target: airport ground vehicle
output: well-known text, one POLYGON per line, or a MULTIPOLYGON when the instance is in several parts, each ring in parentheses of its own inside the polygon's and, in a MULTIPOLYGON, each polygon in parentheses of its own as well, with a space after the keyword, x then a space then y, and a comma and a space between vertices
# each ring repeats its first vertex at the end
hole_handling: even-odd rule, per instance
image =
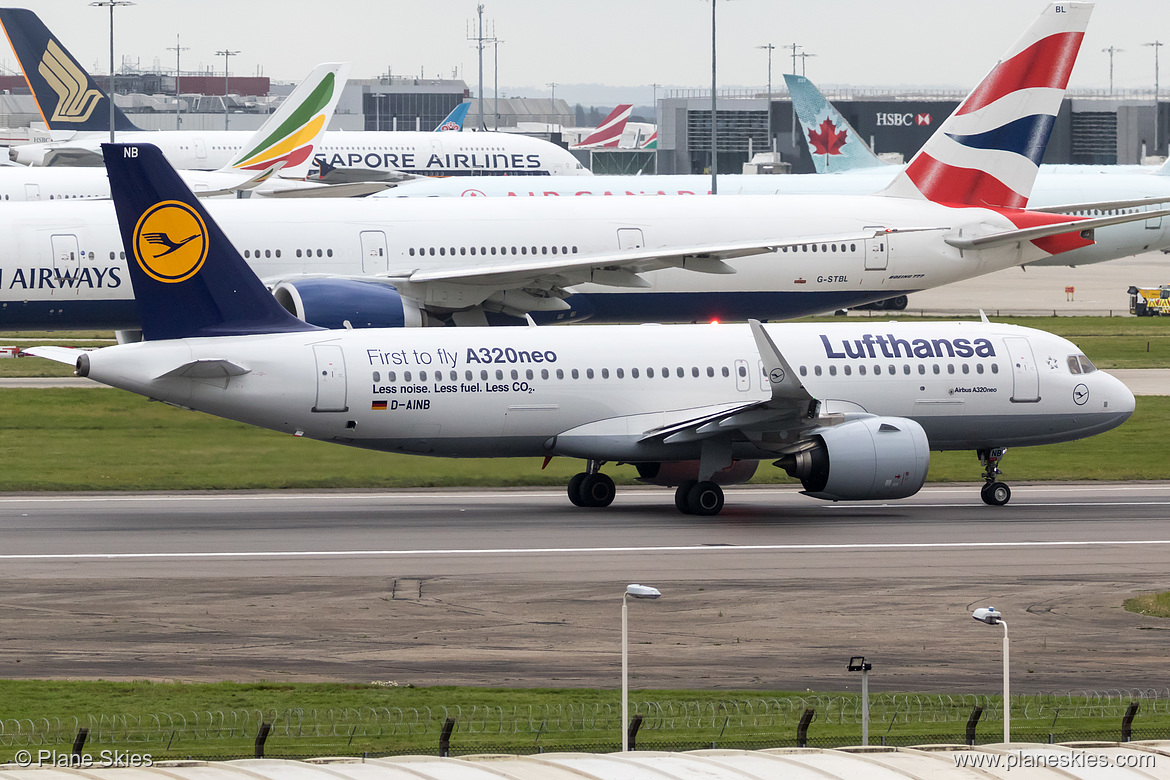
POLYGON ((1160 287, 1142 288, 1135 286, 1130 286, 1127 291, 1130 296, 1130 313, 1139 316, 1151 316, 1170 315, 1170 285, 1161 285, 1160 287))

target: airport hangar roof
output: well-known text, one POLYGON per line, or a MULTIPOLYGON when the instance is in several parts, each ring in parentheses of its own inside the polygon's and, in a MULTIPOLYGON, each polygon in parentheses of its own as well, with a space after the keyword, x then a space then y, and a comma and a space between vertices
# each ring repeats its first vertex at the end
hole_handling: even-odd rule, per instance
POLYGON ((301 761, 274 759, 251 759, 222 762, 184 761, 161 762, 150 767, 91 768, 23 767, 14 764, 0 765, 2 780, 270 780, 500 780, 738 780, 863 778, 867 780, 1011 778, 1017 780, 1048 778, 1170 778, 1170 741, 1151 742, 988 745, 972 748, 961 745, 935 745, 916 748, 774 749, 757 751, 707 750, 674 753, 643 751, 620 754, 551 753, 525 756, 481 755, 450 758, 407 756, 376 759, 332 758, 301 761), (968 762, 967 768, 958 766, 960 756, 968 762), (974 759, 985 765, 975 769, 974 759), (998 769, 988 762, 999 760, 998 769))

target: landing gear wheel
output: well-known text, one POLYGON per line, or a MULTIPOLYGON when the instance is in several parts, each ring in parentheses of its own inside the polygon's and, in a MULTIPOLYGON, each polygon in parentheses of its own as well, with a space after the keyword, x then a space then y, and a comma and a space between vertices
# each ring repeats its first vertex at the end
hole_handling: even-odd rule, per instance
POLYGON ((613 480, 605 474, 599 472, 592 474, 586 475, 580 486, 580 494, 584 506, 600 508, 609 506, 615 498, 616 490, 613 480))
POLYGON ((579 507, 586 507, 582 495, 581 486, 583 482, 589 475, 584 471, 573 476, 568 483, 567 490, 568 497, 572 504, 579 507))
POLYGON ((689 504, 688 499, 690 489, 697 484, 697 480, 686 480, 676 488, 675 497, 675 504, 678 511, 684 514, 692 514, 689 504))
POLYGON ((715 516, 722 510, 724 503, 724 495, 722 490, 715 482, 701 481, 694 484, 687 493, 687 503, 690 513, 699 516, 715 516))
POLYGON ((888 310, 900 311, 905 310, 908 304, 908 296, 902 295, 887 300, 885 307, 888 310))
POLYGON ((981 498, 986 504, 994 506, 1001 506, 1005 505, 1009 502, 1011 495, 1010 487, 1006 484, 998 481, 985 484, 980 492, 981 498))

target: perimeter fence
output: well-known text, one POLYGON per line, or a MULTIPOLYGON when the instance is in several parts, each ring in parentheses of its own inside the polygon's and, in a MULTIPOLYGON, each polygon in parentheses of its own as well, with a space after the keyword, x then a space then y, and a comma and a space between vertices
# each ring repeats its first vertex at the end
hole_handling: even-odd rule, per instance
MULTIPOLYGON (((0 762, 11 759, 16 750, 78 745, 79 736, 89 750, 130 750, 162 757, 222 758, 256 754, 307 757, 315 755, 433 753, 442 739, 452 754, 483 752, 527 753, 557 750, 614 750, 620 738, 621 703, 565 703, 506 707, 495 706, 373 707, 326 709, 242 709, 142 715, 93 713, 84 716, 0 719, 0 762)), ((840 746, 859 743, 862 703, 858 695, 812 695, 717 701, 631 701, 637 746, 643 749, 690 749, 718 747, 840 746)), ((1170 687, 1013 696, 1011 711, 1014 737, 1027 741, 1122 740, 1122 722, 1129 714, 1131 738, 1170 738, 1170 687)), ((877 694, 870 696, 870 744, 900 745, 967 742, 965 727, 977 707, 983 714, 976 742, 1000 741, 1003 703, 999 697, 965 695, 877 694)))

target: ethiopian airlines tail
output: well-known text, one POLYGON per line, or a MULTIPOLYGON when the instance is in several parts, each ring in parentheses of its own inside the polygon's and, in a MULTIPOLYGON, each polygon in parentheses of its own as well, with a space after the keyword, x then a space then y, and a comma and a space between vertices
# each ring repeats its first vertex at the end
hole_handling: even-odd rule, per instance
POLYGON ((617 147, 623 131, 632 111, 632 104, 623 104, 617 106, 598 126, 593 132, 577 144, 573 145, 571 149, 581 149, 611 147, 617 147))
MULTIPOLYGON (((47 127, 54 131, 109 131, 110 100, 77 61, 54 36, 33 11, 19 8, 0 8, 0 23, 17 58, 47 127)), ((114 110, 115 131, 139 130, 115 105, 114 110)))
POLYGON ((463 102, 456 106, 444 120, 435 128, 435 132, 444 132, 451 131, 458 132, 463 130, 464 125, 470 106, 470 102, 463 102))
POLYGON ((817 173, 846 171, 860 168, 879 167, 885 165, 872 151, 847 121, 828 101, 812 82, 801 76, 785 74, 784 78, 817 173))
POLYGON ((297 87, 273 114, 244 145, 241 151, 223 170, 248 171, 262 171, 282 162, 279 175, 285 178, 305 178, 313 161, 314 151, 318 149, 347 79, 350 66, 346 63, 325 63, 317 66, 297 87))
POLYGON ((147 340, 312 330, 317 328, 293 317, 277 303, 157 148, 149 144, 102 144, 114 204, 127 257, 127 265, 141 317, 143 336, 147 340))
POLYGON ((1018 209, 1026 206, 1092 10, 1092 2, 1061 2, 1051 4, 934 134, 883 194, 957 205, 1018 209))

